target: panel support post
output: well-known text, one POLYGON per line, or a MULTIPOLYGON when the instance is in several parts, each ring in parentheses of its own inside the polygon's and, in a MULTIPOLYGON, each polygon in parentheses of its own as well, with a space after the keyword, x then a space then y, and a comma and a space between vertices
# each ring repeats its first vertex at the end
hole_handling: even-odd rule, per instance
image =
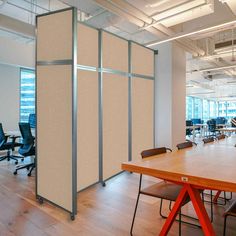
POLYGON ((98 64, 99 62, 98 69, 98 103, 99 109, 98 107, 99 113, 99 125, 98 123, 99 131, 99 182, 103 185, 101 186, 105 186, 105 183, 103 179, 103 82, 102 59, 102 30, 99 30, 99 35, 98 46, 99 50, 98 57, 98 64))

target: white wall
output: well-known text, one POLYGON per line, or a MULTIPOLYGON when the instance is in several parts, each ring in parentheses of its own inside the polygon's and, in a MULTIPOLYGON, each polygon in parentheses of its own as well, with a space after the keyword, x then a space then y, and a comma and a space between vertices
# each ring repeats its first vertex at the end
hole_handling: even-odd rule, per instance
POLYGON ((156 69, 155 74, 156 78, 155 87, 156 91, 155 104, 155 146, 158 147, 164 146, 172 148, 175 148, 177 143, 184 142, 185 140, 185 106, 186 86, 185 88, 186 80, 186 63, 185 52, 174 44, 172 43, 166 43, 158 46, 158 54, 156 57, 156 69))
POLYGON ((18 129, 19 115, 19 91, 20 73, 20 69, 14 66, 4 65, 0 64, 0 123, 2 123, 5 131, 10 130, 14 130, 18 129))
POLYGON ((13 65, 21 67, 34 68, 35 66, 35 45, 34 43, 30 43, 20 42, 9 37, 0 37, 0 63, 4 64, 13 65))
POLYGON ((8 37, 0 37, 0 99, 0 121, 3 125, 4 130, 14 130, 18 129, 20 100, 19 94, 20 92, 20 67, 34 68, 35 60, 35 47, 34 43, 28 43, 24 42, 8 37))

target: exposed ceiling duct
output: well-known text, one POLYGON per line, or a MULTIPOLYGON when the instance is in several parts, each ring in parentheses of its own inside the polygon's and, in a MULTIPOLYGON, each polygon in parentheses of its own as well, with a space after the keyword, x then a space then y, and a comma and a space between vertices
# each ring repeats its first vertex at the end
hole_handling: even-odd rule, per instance
MULTIPOLYGON (((96 4, 97 3, 108 10, 122 17, 135 24, 141 28, 145 26, 147 24, 149 24, 154 20, 127 2, 123 0, 95 0, 96 4)), ((183 48, 196 56, 198 55, 202 55, 206 52, 199 48, 190 41, 188 40, 178 40, 178 42, 182 48, 183 48)), ((158 26, 153 27, 149 27, 147 30, 161 38, 174 34, 173 30, 170 29, 160 24, 156 25, 158 26)))

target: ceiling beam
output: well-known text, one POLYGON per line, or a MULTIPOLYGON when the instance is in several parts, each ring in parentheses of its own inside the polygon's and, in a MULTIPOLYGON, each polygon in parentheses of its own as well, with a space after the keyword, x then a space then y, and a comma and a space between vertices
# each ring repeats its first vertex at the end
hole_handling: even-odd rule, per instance
POLYGON ((15 19, 2 14, 0 14, 0 29, 4 30, 8 32, 14 33, 28 38, 33 39, 35 38, 35 26, 32 25, 15 19))
MULTIPOLYGON (((153 21, 153 19, 145 14, 143 12, 127 2, 123 0, 108 0, 110 1, 104 0, 95 0, 96 3, 117 15, 118 15, 125 18, 129 21, 135 24, 141 28, 145 25, 148 24, 153 21)), ((205 53, 205 52, 194 44, 189 40, 187 44, 185 40, 178 40, 177 44, 181 47, 195 56, 202 55, 206 54, 205 53)), ((152 33, 156 35, 160 38, 164 38, 167 36, 175 34, 175 32, 160 24, 157 26, 148 28, 147 30, 152 33)))
POLYGON ((222 30, 226 27, 230 27, 234 28, 236 25, 236 20, 231 21, 225 22, 215 25, 207 26, 200 28, 197 29, 193 31, 187 31, 178 33, 173 36, 168 37, 164 39, 160 40, 153 41, 146 44, 145 44, 146 46, 151 47, 162 43, 169 42, 175 40, 181 39, 186 37, 191 36, 198 34, 205 33, 209 31, 211 31, 218 30, 222 28, 222 30))

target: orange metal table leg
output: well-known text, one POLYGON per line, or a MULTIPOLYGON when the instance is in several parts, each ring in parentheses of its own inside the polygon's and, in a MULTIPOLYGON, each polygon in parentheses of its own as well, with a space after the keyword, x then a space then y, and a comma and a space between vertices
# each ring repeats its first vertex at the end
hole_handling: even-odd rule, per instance
POLYGON ((205 207, 200 196, 199 190, 190 185, 187 186, 188 190, 188 193, 189 195, 199 220, 203 230, 205 236, 214 236, 216 235, 213 228, 208 215, 206 211, 205 207))
POLYGON ((187 187, 184 185, 171 211, 159 235, 162 236, 163 236, 167 235, 172 225, 175 220, 176 216, 178 213, 181 207, 183 202, 184 202, 188 195, 187 191, 187 187))
POLYGON ((217 191, 217 193, 214 198, 213 201, 215 203, 217 203, 219 197, 222 191, 218 190, 220 191, 217 191))
POLYGON ((197 215, 202 226, 203 231, 205 236, 214 236, 216 235, 214 231, 207 213, 203 203, 200 196, 199 190, 195 188, 189 184, 184 184, 182 189, 165 223, 159 235, 162 236, 166 236, 168 233, 171 227, 180 208, 182 204, 185 200, 188 194, 192 202, 197 215))

